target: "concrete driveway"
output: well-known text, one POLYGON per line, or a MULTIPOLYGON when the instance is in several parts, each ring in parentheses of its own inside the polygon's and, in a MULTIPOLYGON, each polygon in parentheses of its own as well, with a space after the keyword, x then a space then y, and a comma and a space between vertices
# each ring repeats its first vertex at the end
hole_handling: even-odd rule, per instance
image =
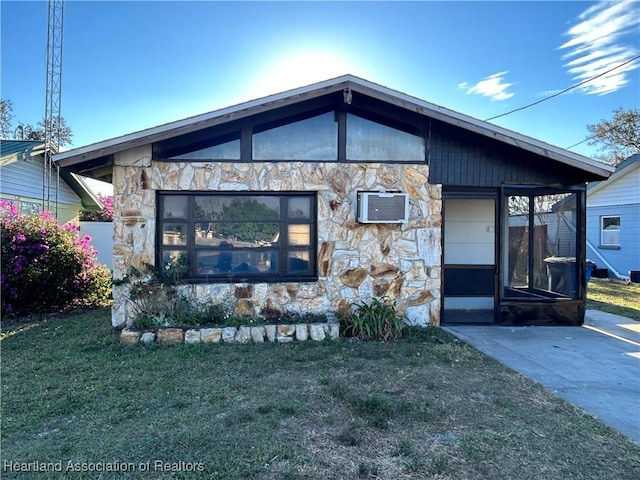
POLYGON ((447 331, 508 367, 539 383, 558 396, 582 408, 613 428, 640 444, 640 323, 623 317, 595 311, 587 311, 584 327, 514 327, 459 325, 443 327, 447 331))

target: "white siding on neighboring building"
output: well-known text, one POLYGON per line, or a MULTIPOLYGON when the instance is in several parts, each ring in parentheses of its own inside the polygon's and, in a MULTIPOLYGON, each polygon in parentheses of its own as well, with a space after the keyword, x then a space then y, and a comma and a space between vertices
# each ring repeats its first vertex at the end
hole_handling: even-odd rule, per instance
POLYGON ((624 165, 622 170, 615 172, 609 180, 597 183, 587 190, 587 223, 586 227, 587 247, 587 255, 602 268, 609 268, 611 273, 627 278, 630 270, 640 270, 640 162, 624 165), (601 227, 602 217, 620 217, 620 229, 619 246, 601 246, 601 227))
POLYGON ((612 268, 625 278, 630 270, 640 270, 640 204, 630 205, 598 207, 591 207, 587 209, 587 224, 586 228, 587 242, 587 256, 602 268, 612 268), (602 216, 620 216, 620 248, 604 248, 600 246, 601 224, 602 216))
MULTIPOLYGON (((42 199, 43 195, 43 181, 44 163, 42 157, 38 157, 25 161, 17 161, 3 167, 1 173, 1 184, 0 191, 5 196, 16 195, 22 197, 27 197, 37 199, 42 199)), ((61 203, 81 205, 80 198, 64 181, 60 180, 57 200, 61 203)), ((52 183, 51 198, 55 200, 56 188, 58 186, 57 177, 54 169, 52 176, 52 183)))
POLYGON ((640 167, 631 167, 629 171, 621 176, 604 182, 597 188, 595 192, 588 192, 587 199, 587 208, 592 207, 598 207, 616 205, 640 204, 640 167))
MULTIPOLYGON (((43 191, 44 162, 41 156, 25 160, 19 160, 1 168, 0 173, 0 196, 17 204, 24 203, 37 203, 42 209, 43 191)), ((50 199, 52 203, 58 202, 57 217, 59 223, 65 223, 69 221, 77 221, 78 215, 82 207, 81 199, 62 179, 58 180, 54 169, 51 180, 52 182, 50 194, 50 199)))

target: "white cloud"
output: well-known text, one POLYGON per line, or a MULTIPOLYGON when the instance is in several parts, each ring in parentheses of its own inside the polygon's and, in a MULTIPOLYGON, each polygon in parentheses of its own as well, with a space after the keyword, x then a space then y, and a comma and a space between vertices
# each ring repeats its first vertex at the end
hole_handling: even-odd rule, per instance
MULTIPOLYGON (((567 50, 563 57, 568 73, 579 83, 594 77, 625 63, 638 55, 637 37, 640 24, 640 13, 637 0, 626 0, 618 2, 601 1, 589 8, 579 15, 578 22, 565 33, 570 38, 558 48, 567 50)), ((635 60, 579 87, 583 93, 602 95, 616 91, 628 83, 627 74, 640 66, 640 61, 635 60)))
POLYGON ((467 82, 458 83, 458 87, 466 91, 466 94, 478 94, 486 97, 490 97, 493 100, 505 100, 514 96, 513 92, 509 92, 506 90, 514 84, 503 82, 504 77, 509 71, 504 71, 489 76, 482 80, 481 80, 471 87, 467 82))

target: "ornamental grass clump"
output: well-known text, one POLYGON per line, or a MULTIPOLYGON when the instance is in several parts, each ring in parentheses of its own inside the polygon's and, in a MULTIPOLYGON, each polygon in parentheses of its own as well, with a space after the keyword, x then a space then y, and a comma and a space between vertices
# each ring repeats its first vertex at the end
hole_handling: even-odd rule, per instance
POLYGON ((111 298, 111 276, 107 266, 97 263, 96 252, 90 244, 90 236, 82 236, 75 224, 59 225, 51 213, 45 211, 38 214, 20 214, 15 206, 3 200, 0 204, 1 251, 1 314, 22 315, 48 313, 79 307, 105 306, 111 298))
POLYGON ((368 303, 364 302, 353 304, 354 309, 351 313, 344 315, 340 318, 341 328, 342 332, 345 337, 356 337, 366 340, 375 340, 386 341, 402 337, 402 331, 405 321, 405 317, 397 308, 396 302, 384 296, 382 299, 374 298, 368 303))

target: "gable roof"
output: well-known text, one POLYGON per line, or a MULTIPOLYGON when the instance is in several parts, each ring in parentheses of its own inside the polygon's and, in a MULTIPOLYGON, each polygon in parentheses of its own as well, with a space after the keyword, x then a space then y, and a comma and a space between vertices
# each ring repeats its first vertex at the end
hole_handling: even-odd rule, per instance
POLYGON ((587 187, 587 191, 590 196, 597 192, 610 185, 622 176, 636 169, 640 168, 640 154, 634 154, 629 157, 620 163, 615 168, 615 170, 608 180, 602 181, 590 182, 587 187))
POLYGON ((40 141, 7 140, 6 140, 2 140, 0 143, 0 166, 4 167, 19 160, 26 160, 30 158, 44 153, 44 142, 40 141))
MULTIPOLYGON (((0 167, 5 168, 10 166, 14 163, 20 161, 26 161, 44 154, 45 150, 45 143, 41 141, 5 140, 0 140, 0 167)), ((90 210, 98 210, 104 207, 96 195, 82 178, 82 177, 65 168, 60 168, 60 177, 73 191, 80 198, 83 208, 90 210)))
POLYGON ((53 159, 64 167, 78 166, 90 162, 92 168, 111 164, 110 156, 127 149, 159 141, 290 105, 303 101, 342 91, 357 92, 402 108, 484 136, 582 170, 605 179, 611 174, 614 168, 589 158, 541 141, 442 107, 351 75, 346 75, 310 85, 169 123, 56 154, 53 159))

